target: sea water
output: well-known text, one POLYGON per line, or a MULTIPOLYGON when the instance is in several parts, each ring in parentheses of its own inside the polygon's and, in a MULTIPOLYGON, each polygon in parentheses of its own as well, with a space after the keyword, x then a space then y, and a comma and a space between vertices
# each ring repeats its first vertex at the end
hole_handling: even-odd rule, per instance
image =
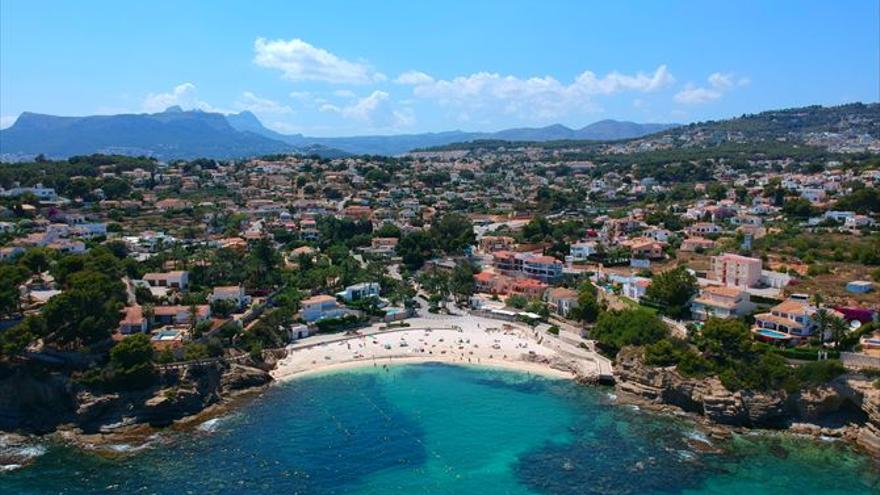
POLYGON ((712 440, 698 433, 688 422, 616 405, 607 390, 515 372, 434 364, 421 364, 383 368, 367 368, 307 377, 278 385, 233 414, 186 433, 177 433, 173 442, 121 457, 108 458, 59 446, 50 447, 29 467, 0 474, 0 494, 88 494, 97 493, 144 494, 546 494, 805 494, 880 494, 880 479, 870 460, 837 443, 819 443, 783 435, 751 435, 738 437, 726 444, 724 453, 714 453, 712 440))

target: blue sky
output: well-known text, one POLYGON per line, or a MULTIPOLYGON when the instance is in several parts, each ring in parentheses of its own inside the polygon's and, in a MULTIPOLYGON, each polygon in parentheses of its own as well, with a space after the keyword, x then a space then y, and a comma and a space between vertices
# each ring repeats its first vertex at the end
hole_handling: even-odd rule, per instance
POLYGON ((686 122, 727 117, 774 108, 880 100, 880 2, 875 0, 795 1, 540 1, 384 1, 380 2, 154 1, 147 2, 4 0, 0 3, 0 127, 9 126, 22 111, 69 115, 159 111, 171 104, 224 112, 253 111, 269 127, 284 132, 324 136, 452 130, 488 130, 559 123, 577 127, 605 118, 652 122, 686 122))

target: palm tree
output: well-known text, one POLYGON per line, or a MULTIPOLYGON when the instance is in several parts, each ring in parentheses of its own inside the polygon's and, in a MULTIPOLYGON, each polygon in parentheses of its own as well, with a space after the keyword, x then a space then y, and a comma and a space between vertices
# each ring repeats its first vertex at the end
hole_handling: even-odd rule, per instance
POLYGON ((819 333, 820 345, 824 345, 825 337, 825 332, 829 325, 831 320, 831 317, 828 312, 825 308, 819 308, 813 316, 813 320, 819 333))
POLYGON ((829 325, 831 333, 835 346, 835 348, 839 350, 840 343, 841 341, 849 331, 849 327, 844 319, 835 316, 830 319, 829 325))
POLYGON ((153 319, 155 315, 155 308, 153 304, 144 304, 142 307, 142 314, 145 319, 147 323, 148 329, 151 327, 153 319))

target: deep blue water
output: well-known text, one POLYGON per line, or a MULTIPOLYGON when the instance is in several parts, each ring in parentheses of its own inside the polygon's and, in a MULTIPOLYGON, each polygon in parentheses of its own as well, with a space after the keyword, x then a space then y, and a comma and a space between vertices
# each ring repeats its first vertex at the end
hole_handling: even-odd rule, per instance
POLYGON ((700 436, 686 423, 611 404, 607 390, 579 386, 573 383, 502 371, 429 364, 377 369, 372 368, 305 378, 274 387, 242 409, 213 423, 212 431, 177 433, 174 443, 120 458, 108 459, 62 447, 52 447, 27 469, 0 474, 0 494, 86 493, 153 494, 539 494, 801 494, 880 494, 880 479, 868 460, 837 444, 820 444, 779 435, 738 437, 727 454, 700 454, 687 441, 700 436))

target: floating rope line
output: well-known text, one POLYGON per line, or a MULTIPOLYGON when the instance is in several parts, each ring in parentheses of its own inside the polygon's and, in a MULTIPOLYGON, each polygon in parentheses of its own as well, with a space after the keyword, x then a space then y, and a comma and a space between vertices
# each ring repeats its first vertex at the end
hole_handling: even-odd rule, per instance
MULTIPOLYGON (((426 451, 431 453, 441 464, 445 466, 447 472, 455 472, 458 470, 446 461, 436 450, 431 449, 420 439, 414 434, 405 428, 398 426, 398 430, 404 433, 408 438, 422 446, 426 451)), ((371 399, 362 392, 357 393, 376 410, 380 414, 385 417, 388 422, 393 424, 394 420, 389 414, 380 407, 371 399)))

